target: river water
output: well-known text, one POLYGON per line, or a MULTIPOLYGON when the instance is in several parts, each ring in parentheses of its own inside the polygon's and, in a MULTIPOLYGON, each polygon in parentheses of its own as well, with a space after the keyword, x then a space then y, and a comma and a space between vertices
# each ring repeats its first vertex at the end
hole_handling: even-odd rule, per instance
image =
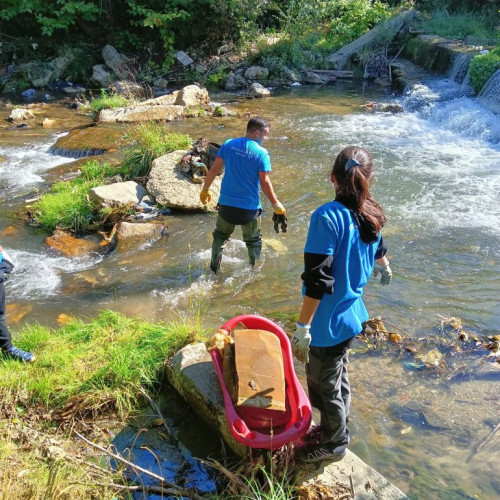
MULTIPOLYGON (((200 314, 206 326, 215 328, 236 314, 255 313, 269 316, 289 326, 300 305, 302 254, 310 213, 334 195, 327 176, 336 152, 348 145, 362 145, 374 156, 376 181, 372 192, 389 217, 384 233, 394 274, 393 284, 384 288, 373 278, 365 288, 365 301, 371 316, 378 316, 418 340, 438 335, 442 317, 461 317, 465 329, 484 335, 499 334, 500 287, 500 119, 470 97, 460 95, 460 86, 449 80, 433 80, 414 87, 401 96, 375 86, 349 83, 276 91, 271 99, 249 101, 224 94, 211 96, 221 104, 232 100, 240 117, 192 119, 171 124, 172 130, 219 142, 243 134, 247 118, 242 113, 262 114, 271 120, 271 136, 267 144, 273 163, 272 179, 277 194, 288 210, 288 233, 274 233, 269 204, 264 200, 263 226, 264 246, 262 261, 253 273, 248 269, 246 251, 239 228, 227 246, 219 276, 213 276, 208 269, 215 214, 175 215, 167 217, 168 238, 108 256, 69 259, 56 254, 44 245, 45 233, 24 223, 17 214, 25 212, 25 200, 44 190, 67 159, 46 154, 58 135, 44 131, 2 131, 0 151, 0 198, 3 209, 0 214, 0 241, 20 264, 8 284, 9 322, 14 332, 27 320, 54 326, 60 313, 92 318, 102 309, 111 309, 157 321, 200 314), (372 112, 362 106, 369 101, 402 103, 405 113, 372 112)), ((484 441, 500 419, 498 363, 483 362, 488 370, 480 376, 446 378, 427 371, 414 371, 403 354, 391 347, 364 352, 360 343, 351 357, 351 380, 354 392, 351 418, 352 450, 414 498, 497 498, 500 493, 500 432, 484 441), (431 424, 442 423, 440 430, 423 424, 420 410, 431 424)), ((445 360, 450 371, 465 360, 450 353, 445 360)), ((482 364, 480 356, 465 363, 482 364)))

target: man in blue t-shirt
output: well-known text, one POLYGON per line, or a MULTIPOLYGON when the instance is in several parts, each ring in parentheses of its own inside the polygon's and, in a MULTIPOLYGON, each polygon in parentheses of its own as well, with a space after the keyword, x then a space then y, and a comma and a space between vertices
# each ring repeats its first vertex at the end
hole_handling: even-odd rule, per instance
POLYGON ((224 166, 224 173, 220 193, 218 215, 213 237, 212 254, 210 268, 215 274, 219 270, 224 244, 230 237, 237 224, 242 227, 243 238, 248 250, 250 266, 253 266, 260 256, 262 244, 260 226, 260 217, 262 210, 259 193, 259 185, 272 205, 276 215, 286 215, 285 208, 276 197, 269 175, 271 171, 270 153, 260 144, 267 139, 269 132, 269 124, 261 116, 249 120, 245 136, 225 141, 218 151, 216 158, 207 175, 200 196, 200 201, 204 204, 211 202, 210 185, 224 166))

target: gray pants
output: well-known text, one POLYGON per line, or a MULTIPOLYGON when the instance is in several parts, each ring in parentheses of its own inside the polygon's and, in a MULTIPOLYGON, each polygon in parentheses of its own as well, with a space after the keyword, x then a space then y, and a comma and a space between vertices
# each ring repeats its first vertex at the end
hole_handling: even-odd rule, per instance
POLYGON ((318 409, 321 415, 321 433, 320 442, 336 453, 341 453, 346 447, 349 441, 349 432, 347 426, 351 399, 347 368, 348 364, 348 351, 355 337, 353 337, 337 345, 325 348, 315 347, 310 347, 309 362, 306 366, 307 379, 309 396, 312 406, 318 409))
MULTIPOLYGON (((219 268, 225 243, 227 242, 234 231, 236 225, 228 222, 218 215, 216 223, 216 227, 213 233, 212 255, 210 267, 212 271, 217 272, 219 268)), ((260 216, 245 224, 241 224, 243 240, 246 244, 249 257, 249 263, 253 266, 260 257, 262 245, 260 216)))
POLYGON ((0 281, 0 349, 5 350, 9 350, 12 346, 12 340, 11 335, 8 328, 5 323, 6 304, 4 283, 0 281))

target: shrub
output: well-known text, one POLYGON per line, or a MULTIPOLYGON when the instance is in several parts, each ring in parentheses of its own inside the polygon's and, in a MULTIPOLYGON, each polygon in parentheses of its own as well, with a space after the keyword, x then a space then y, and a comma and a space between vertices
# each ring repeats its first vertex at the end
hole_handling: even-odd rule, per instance
POLYGON ((171 133, 168 124, 161 122, 141 122, 130 129, 127 134, 127 138, 135 141, 135 144, 126 150, 122 171, 125 178, 132 179, 143 177, 149 175, 152 163, 157 158, 165 154, 181 149, 186 149, 190 147, 192 143, 191 137, 185 134, 171 133))
POLYGON ((472 86, 476 92, 480 92, 481 90, 489 79, 500 67, 500 45, 487 54, 475 56, 470 63, 469 67, 472 86))

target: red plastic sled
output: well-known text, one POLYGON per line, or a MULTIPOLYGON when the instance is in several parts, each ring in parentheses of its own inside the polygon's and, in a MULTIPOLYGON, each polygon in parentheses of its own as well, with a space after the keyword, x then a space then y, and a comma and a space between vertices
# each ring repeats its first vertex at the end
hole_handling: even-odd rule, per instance
POLYGON ((279 338, 283 355, 283 360, 286 390, 286 412, 260 408, 246 407, 235 407, 223 379, 222 357, 218 349, 212 349, 210 352, 221 387, 224 399, 226 417, 230 431, 237 441, 251 448, 257 448, 273 450, 277 449, 288 443, 296 440, 306 433, 311 423, 312 413, 310 402, 295 373, 290 342, 288 336, 278 325, 266 318, 254 315, 240 315, 226 322, 222 327, 231 333, 235 326, 240 322, 250 329, 260 329, 272 332, 279 338))

